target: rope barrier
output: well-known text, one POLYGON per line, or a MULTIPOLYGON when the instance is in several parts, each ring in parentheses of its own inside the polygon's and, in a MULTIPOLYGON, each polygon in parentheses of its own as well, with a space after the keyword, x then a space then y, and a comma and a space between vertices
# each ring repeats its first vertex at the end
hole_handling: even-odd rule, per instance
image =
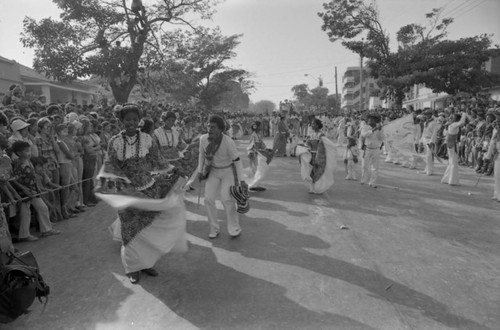
POLYGON ((57 188, 45 190, 44 192, 39 193, 25 197, 22 198, 13 202, 5 203, 0 203, 0 207, 6 207, 11 205, 15 205, 19 203, 23 202, 32 198, 41 196, 47 193, 49 193, 64 189, 90 180, 94 180, 96 178, 89 178, 83 180, 65 185, 57 188))

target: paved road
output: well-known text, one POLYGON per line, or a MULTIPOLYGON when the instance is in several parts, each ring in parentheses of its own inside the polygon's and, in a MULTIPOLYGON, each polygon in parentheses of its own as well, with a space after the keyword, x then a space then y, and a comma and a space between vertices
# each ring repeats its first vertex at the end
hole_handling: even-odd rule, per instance
POLYGON ((252 211, 242 218, 243 234, 237 239, 230 239, 224 230, 217 240, 209 240, 203 207, 196 208, 197 191, 186 195, 190 248, 186 255, 166 255, 157 265, 160 278, 141 278, 140 285, 131 285, 124 275, 119 256, 120 245, 110 239, 107 229, 117 215, 102 203, 77 218, 60 223, 61 236, 45 238, 33 243, 17 244, 21 250, 32 250, 38 258, 45 278, 53 290, 45 312, 37 301, 30 312, 9 325, 1 325, 2 329, 203 329, 500 329, 500 203, 491 202, 492 178, 482 178, 474 188, 477 176, 469 169, 462 169, 462 186, 452 187, 438 183, 445 165, 438 165, 436 176, 429 177, 399 166, 381 163, 380 188, 375 189, 344 179, 343 164, 336 171, 336 183, 328 193, 320 196, 310 194, 298 177, 297 158, 275 158, 264 192, 254 193, 251 199, 252 211))

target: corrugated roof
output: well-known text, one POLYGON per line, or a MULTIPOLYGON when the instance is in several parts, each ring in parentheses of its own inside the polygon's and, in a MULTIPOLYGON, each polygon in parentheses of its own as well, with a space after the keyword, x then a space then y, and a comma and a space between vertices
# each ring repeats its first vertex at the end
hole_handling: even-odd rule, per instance
POLYGON ((4 57, 0 56, 0 61, 10 63, 16 63, 14 60, 8 59, 4 57))
POLYGON ((55 82, 55 80, 53 79, 48 78, 44 75, 40 73, 35 70, 20 64, 19 63, 20 70, 20 74, 25 77, 43 81, 51 82, 55 82))

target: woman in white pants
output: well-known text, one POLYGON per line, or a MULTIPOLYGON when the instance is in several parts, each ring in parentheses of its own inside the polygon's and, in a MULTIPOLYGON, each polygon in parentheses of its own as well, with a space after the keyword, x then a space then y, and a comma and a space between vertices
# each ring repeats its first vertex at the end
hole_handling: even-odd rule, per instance
POLYGON ((458 173, 459 169, 458 164, 458 155, 457 144, 458 140, 459 130, 465 123, 467 116, 464 111, 461 116, 458 114, 453 114, 450 118, 450 122, 447 131, 446 140, 448 152, 448 165, 442 178, 440 182, 444 184, 455 185, 459 185, 459 178, 458 173))

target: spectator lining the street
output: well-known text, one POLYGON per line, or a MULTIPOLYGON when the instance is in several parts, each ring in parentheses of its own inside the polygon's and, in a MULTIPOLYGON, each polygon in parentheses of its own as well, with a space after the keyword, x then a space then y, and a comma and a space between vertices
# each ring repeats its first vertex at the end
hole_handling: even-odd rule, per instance
POLYGON ((34 207, 39 224, 42 237, 61 234, 61 232, 52 228, 49 216, 49 211, 39 194, 41 193, 36 184, 35 171, 30 159, 31 157, 30 145, 26 142, 22 141, 15 141, 12 146, 12 150, 18 157, 14 165, 14 173, 19 181, 21 197, 30 199, 25 199, 21 202, 20 209, 20 218, 19 241, 36 241, 38 238, 30 234, 31 213, 30 206, 34 207))

